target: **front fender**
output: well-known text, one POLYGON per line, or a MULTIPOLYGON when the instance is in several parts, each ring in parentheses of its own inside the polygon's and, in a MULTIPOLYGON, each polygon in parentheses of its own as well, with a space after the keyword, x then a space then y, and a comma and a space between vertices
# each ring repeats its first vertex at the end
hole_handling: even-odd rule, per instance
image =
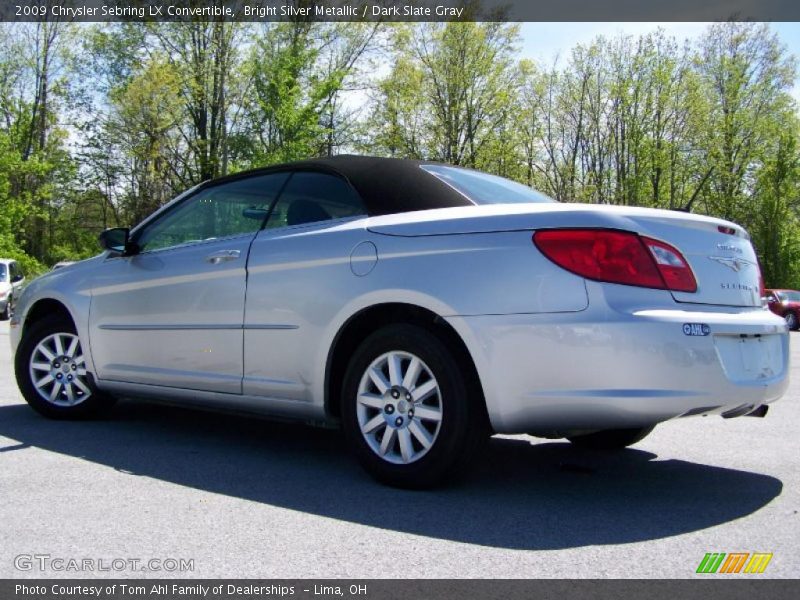
POLYGON ((61 269, 31 281, 17 301, 15 313, 11 323, 10 338, 12 352, 16 353, 17 348, 36 306, 40 303, 46 301, 59 303, 71 317, 83 346, 87 369, 94 374, 94 363, 92 357, 88 324, 91 307, 91 289, 87 278, 80 276, 78 271, 61 269))

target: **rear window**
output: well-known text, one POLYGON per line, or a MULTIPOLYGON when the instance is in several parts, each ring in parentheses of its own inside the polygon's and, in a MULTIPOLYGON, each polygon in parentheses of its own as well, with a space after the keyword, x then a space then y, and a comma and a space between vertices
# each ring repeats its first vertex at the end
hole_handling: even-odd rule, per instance
POLYGON ((478 205, 491 204, 526 203, 543 203, 556 202, 552 198, 529 187, 508 179, 473 170, 441 165, 421 165, 422 169, 435 176, 478 205))
POLYGON ((271 214, 267 223, 267 228, 301 225, 361 215, 365 215, 366 211, 359 196, 347 181, 338 176, 326 173, 307 171, 299 171, 294 173, 282 192, 278 201, 271 214))

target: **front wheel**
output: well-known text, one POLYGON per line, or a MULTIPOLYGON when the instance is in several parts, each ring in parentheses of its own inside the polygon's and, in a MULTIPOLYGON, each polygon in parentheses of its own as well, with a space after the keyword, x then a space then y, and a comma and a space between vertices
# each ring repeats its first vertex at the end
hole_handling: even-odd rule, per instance
POLYGON ((34 323, 23 336, 15 356, 15 372, 18 385, 23 396, 32 408, 41 414, 50 418, 63 419, 87 418, 96 416, 111 407, 114 402, 113 398, 98 391, 91 376, 86 369, 84 352, 79 338, 71 321, 63 317, 53 316, 34 323))
POLYGON ((377 480, 391 486, 416 489, 434 486, 460 472, 470 464, 475 451, 488 436, 481 417, 480 404, 483 395, 473 386, 466 385, 461 364, 440 338, 424 328, 412 325, 392 325, 375 332, 362 343, 351 359, 344 381, 342 393, 342 418, 345 435, 363 467, 377 480))
POLYGON ((570 442, 579 447, 596 450, 614 450, 621 449, 639 442, 652 432, 655 426, 641 428, 621 429, 599 431, 589 434, 574 436, 567 438, 570 442))
POLYGON ((785 319, 786 323, 790 330, 797 330, 800 325, 798 321, 797 315, 793 312, 786 312, 785 319))

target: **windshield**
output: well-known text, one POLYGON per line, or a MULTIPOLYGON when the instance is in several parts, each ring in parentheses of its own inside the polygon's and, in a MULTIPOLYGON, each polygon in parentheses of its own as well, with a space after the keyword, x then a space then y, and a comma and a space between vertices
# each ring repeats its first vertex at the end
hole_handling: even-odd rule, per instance
POLYGON ((800 302, 800 291, 780 291, 776 292, 781 301, 800 302))
POLYGON ((421 165, 422 169, 435 176, 449 185, 478 205, 491 204, 520 203, 543 203, 556 202, 552 198, 529 187, 508 179, 473 170, 441 165, 421 165))
POLYGON ((0 263, 0 282, 4 282, 7 281, 7 276, 8 272, 6 264, 0 263))

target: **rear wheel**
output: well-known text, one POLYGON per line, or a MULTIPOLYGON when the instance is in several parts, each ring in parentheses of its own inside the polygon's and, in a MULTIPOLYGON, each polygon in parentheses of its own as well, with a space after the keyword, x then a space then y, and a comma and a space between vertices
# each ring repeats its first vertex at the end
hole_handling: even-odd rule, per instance
POLYGON ((81 342, 71 321, 61 316, 52 316, 35 323, 24 335, 17 350, 15 358, 15 373, 19 388, 28 404, 43 416, 60 419, 89 418, 102 413, 113 405, 114 399, 98 391, 91 376, 86 369, 85 358, 81 342))
POLYGON ((800 325, 796 313, 790 311, 786 313, 785 318, 786 323, 790 330, 797 330, 800 325))
POLYGON ((589 434, 574 436, 567 438, 570 442, 579 447, 598 450, 610 450, 621 449, 639 442, 652 432, 655 426, 642 428, 620 429, 599 431, 589 434))
POLYGON ((472 386, 467 386, 459 362, 445 344, 429 330, 413 325, 391 325, 369 336, 356 351, 349 364, 342 391, 342 417, 345 434, 362 466, 375 478, 385 484, 405 488, 426 488, 436 485, 457 474, 470 464, 475 451, 488 436, 481 417, 480 404, 483 395, 472 386))

